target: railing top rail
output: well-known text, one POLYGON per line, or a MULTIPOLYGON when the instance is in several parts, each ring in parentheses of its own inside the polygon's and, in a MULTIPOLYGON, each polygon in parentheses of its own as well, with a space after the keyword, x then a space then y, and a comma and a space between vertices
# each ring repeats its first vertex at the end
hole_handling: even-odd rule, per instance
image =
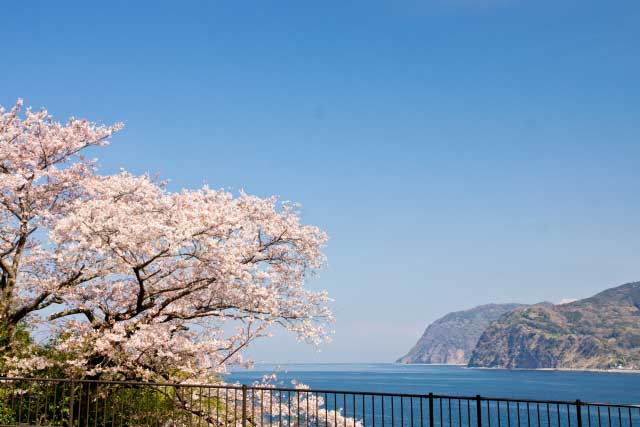
MULTIPOLYGON (((314 389, 276 388, 253 386, 248 389, 293 392, 321 393, 342 394, 372 396, 416 398, 428 399, 430 397, 440 399, 463 400, 475 400, 479 398, 482 401, 496 402, 531 403, 567 405, 576 405, 576 400, 567 401, 563 400, 546 400, 506 398, 483 396, 479 395, 473 396, 434 394, 421 394, 399 393, 380 392, 364 391, 344 390, 314 389)), ((640 405, 593 402, 589 402, 580 400, 580 405, 621 407, 640 408, 640 405)))
POLYGON ((88 383, 93 384, 120 385, 145 387, 182 387, 207 388, 237 390, 276 391, 285 392, 331 394, 388 397, 394 397, 424 399, 434 398, 438 399, 465 400, 471 401, 479 399, 484 402, 499 402, 545 404, 556 405, 575 405, 579 402, 583 406, 593 406, 640 409, 640 404, 621 404, 602 402, 592 402, 577 400, 545 400, 491 397, 478 395, 474 396, 436 394, 435 393, 421 394, 366 391, 301 388, 274 387, 262 386, 251 386, 235 384, 210 384, 188 383, 154 382, 130 381, 103 380, 61 378, 40 378, 18 377, 0 377, 0 383, 7 382, 17 382, 21 381, 30 382, 88 383))

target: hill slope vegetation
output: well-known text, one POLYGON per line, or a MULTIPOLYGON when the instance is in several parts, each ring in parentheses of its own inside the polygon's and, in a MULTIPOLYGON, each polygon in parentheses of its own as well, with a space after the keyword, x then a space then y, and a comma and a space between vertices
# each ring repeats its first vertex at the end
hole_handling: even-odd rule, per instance
POLYGON ((616 368, 638 369, 640 365, 640 282, 634 282, 606 290, 592 297, 561 305, 537 305, 518 308, 491 323, 481 335, 469 361, 469 367, 527 368, 607 369, 616 368))
POLYGON ((398 359, 397 363, 450 364, 467 364, 479 338, 488 326, 503 315, 521 306, 517 304, 487 304, 467 310, 450 313, 434 322, 428 326, 422 336, 411 350, 404 356, 398 359))

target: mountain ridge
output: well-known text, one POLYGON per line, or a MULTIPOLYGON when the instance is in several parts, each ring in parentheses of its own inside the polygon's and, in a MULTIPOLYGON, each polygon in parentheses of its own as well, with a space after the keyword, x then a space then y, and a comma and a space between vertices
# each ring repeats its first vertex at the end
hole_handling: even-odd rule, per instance
POLYGON ((474 307, 470 309, 451 312, 429 324, 420 338, 407 354, 397 359, 396 363, 415 364, 413 363, 433 364, 466 365, 479 338, 489 324, 504 314, 523 305, 515 303, 497 304, 491 303, 474 307))
POLYGON ((469 367, 488 367, 536 369, 545 368, 574 369, 638 369, 640 365, 640 282, 630 282, 598 293, 590 297, 565 304, 553 305, 538 305, 517 308, 489 325, 481 335, 469 361, 469 367))

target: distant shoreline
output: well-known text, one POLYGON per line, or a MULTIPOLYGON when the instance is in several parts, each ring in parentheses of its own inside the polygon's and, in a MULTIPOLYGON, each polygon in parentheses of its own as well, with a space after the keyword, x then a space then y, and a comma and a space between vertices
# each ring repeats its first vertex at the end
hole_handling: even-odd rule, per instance
POLYGON ((405 363, 395 362, 392 364, 401 365, 406 365, 410 366, 414 365, 429 366, 456 366, 465 367, 468 365, 464 364, 458 364, 438 363, 405 363))
POLYGON ((503 370, 508 371, 512 370, 531 371, 554 371, 577 372, 611 373, 617 373, 640 374, 640 369, 607 369, 585 368, 514 368, 492 367, 469 367, 465 364, 439 364, 417 363, 395 363, 399 365, 406 365, 410 366, 414 365, 425 366, 452 366, 463 367, 466 369, 489 370, 503 370))

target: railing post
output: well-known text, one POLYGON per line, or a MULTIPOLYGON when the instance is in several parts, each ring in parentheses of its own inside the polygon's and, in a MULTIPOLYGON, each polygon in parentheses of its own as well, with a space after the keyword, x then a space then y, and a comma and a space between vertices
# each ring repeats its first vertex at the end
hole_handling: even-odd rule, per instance
POLYGON ((482 416, 481 401, 481 397, 478 393, 478 395, 476 395, 476 411, 477 423, 477 427, 482 427, 482 416))
POLYGON ((582 422, 581 405, 581 401, 578 399, 577 398, 575 405, 576 405, 577 417, 577 427, 582 427, 582 422))
POLYGON ((247 386, 243 384, 242 387, 242 427, 247 427, 247 386))
POLYGON ((434 414, 433 412, 434 410, 433 393, 429 393, 429 427, 434 427, 434 414))
POLYGON ((75 383, 73 379, 72 378, 69 382, 70 388, 69 411, 69 426, 72 427, 74 424, 74 409, 75 401, 74 403, 75 387, 75 383))

